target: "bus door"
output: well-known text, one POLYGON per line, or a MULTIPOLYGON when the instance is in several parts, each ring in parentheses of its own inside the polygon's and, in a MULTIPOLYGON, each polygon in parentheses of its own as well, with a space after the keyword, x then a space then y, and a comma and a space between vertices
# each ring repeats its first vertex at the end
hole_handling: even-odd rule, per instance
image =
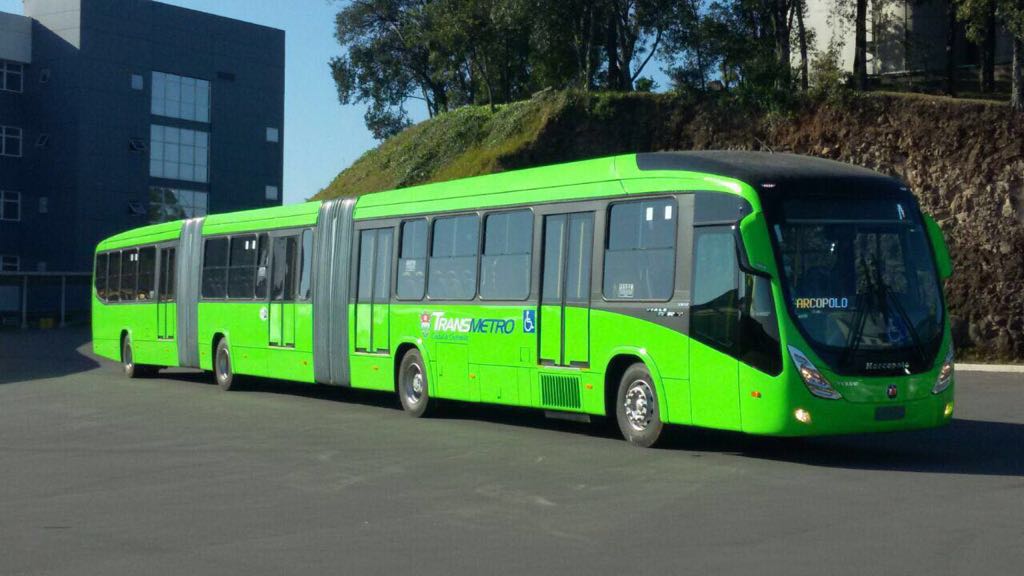
POLYGON ((269 329, 269 345, 281 347, 295 347, 295 314, 296 274, 298 257, 299 235, 292 235, 272 237, 270 298, 268 319, 269 329))
POLYGON ((387 228, 360 231, 358 285, 356 297, 356 335, 355 350, 361 352, 387 353, 389 349, 389 306, 391 282, 392 244, 393 231, 387 228))
POLYGON ((174 340, 176 333, 176 312, 175 298, 176 276, 176 249, 172 247, 160 248, 158 268, 159 278, 157 300, 157 338, 161 340, 174 340))
POLYGON ((545 215, 544 226, 541 305, 539 314, 540 348, 538 356, 541 364, 564 366, 585 366, 589 364, 591 270, 594 212, 545 215))

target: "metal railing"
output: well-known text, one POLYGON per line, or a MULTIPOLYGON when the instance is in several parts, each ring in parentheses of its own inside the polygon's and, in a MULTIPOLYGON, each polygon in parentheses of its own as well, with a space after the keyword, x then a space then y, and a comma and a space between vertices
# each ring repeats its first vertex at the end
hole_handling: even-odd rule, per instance
MULTIPOLYGON (((30 304, 39 304, 33 312, 42 316, 59 312, 59 326, 66 326, 68 321, 69 301, 69 283, 72 290, 78 288, 82 290, 82 300, 87 303, 91 280, 91 272, 0 272, 0 287, 20 287, 17 312, 20 317, 20 328, 29 328, 30 304), (59 297, 55 298, 40 297, 41 302, 32 302, 30 293, 34 283, 38 287, 56 288, 59 279, 59 297)), ((0 316, 6 321, 6 314, 13 311, 9 306, 0 308, 0 316)), ((4 305, 2 299, 0 299, 0 306, 4 305)))

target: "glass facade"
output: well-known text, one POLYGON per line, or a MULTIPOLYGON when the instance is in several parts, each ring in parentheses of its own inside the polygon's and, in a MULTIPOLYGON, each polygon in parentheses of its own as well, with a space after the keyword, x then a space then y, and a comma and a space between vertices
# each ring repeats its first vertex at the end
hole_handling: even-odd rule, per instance
POLYGON ((211 94, 210 81, 159 72, 152 72, 152 90, 151 113, 155 115, 206 123, 210 122, 210 106, 211 94))
POLYGON ((148 214, 150 222, 155 223, 202 216, 206 215, 208 211, 208 193, 200 191, 176 189, 161 187, 151 187, 148 214))
POLYGON ((209 181, 209 136, 207 132, 151 124, 151 137, 150 176, 155 177, 205 183, 209 181))

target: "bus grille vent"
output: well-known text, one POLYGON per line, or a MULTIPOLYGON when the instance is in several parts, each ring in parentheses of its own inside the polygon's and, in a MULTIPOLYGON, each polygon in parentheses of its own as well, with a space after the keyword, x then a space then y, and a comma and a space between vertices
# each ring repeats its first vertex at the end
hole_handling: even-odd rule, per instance
POLYGON ((540 374, 542 404, 545 406, 562 408, 577 409, 581 407, 580 391, 579 387, 580 381, 579 377, 549 374, 540 374))

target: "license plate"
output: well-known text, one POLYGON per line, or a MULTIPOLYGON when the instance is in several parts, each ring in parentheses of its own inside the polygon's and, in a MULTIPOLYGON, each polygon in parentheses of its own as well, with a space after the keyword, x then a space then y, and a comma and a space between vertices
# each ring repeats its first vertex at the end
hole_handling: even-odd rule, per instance
POLYGON ((875 420, 880 421, 889 421, 902 419, 905 415, 905 406, 886 406, 877 408, 875 412, 875 420))

